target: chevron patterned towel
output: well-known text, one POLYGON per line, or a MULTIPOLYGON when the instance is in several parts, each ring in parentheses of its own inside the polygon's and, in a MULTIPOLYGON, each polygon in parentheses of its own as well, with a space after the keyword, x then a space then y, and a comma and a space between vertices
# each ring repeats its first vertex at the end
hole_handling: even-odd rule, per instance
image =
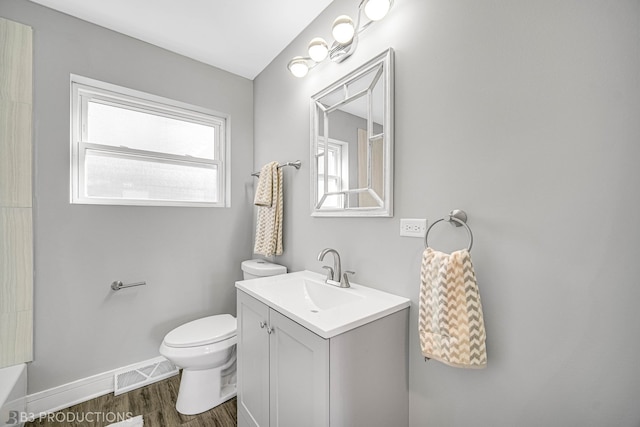
POLYGON ((260 172, 257 186, 254 199, 254 204, 257 206, 264 206, 271 207, 273 202, 273 177, 277 172, 278 162, 274 161, 266 164, 262 167, 260 172))
POLYGON ((270 162, 262 167, 256 192, 254 203, 258 208, 254 253, 268 256, 281 255, 283 251, 282 242, 283 202, 282 170, 278 166, 278 162, 270 162))
POLYGON ((426 248, 423 254, 421 269, 421 281, 419 307, 419 334, 422 353, 427 358, 438 360, 453 367, 470 368, 486 368, 487 358, 485 341, 486 337, 482 307, 474 270, 469 253, 466 249, 447 254, 426 248))

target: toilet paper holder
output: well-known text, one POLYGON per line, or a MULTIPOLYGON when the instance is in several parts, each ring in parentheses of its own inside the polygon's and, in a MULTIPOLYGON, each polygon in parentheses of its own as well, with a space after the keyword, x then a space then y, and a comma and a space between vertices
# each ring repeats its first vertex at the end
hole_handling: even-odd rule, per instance
POLYGON ((125 284, 124 285, 122 281, 113 281, 111 285, 111 289, 115 291, 117 291, 124 288, 128 288, 138 286, 146 285, 146 281, 133 283, 129 284, 125 284))

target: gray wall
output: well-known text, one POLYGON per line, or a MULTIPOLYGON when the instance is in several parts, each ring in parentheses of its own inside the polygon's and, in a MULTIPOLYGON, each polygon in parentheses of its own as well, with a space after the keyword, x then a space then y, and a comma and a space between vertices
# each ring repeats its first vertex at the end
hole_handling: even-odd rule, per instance
POLYGON ((182 322, 206 315, 226 312, 235 313, 235 281, 241 277, 240 262, 251 255, 251 210, 247 209, 252 191, 253 98, 251 81, 22 0, 0 0, 0 15, 34 28, 35 266, 35 360, 29 367, 29 394, 92 375, 157 356, 160 343, 167 332, 182 322), (231 115, 231 208, 175 208, 69 205, 69 76, 70 72, 81 75, 220 111, 231 115), (109 287, 114 279, 126 282, 147 281, 147 286, 113 293, 109 287))
MULTIPOLYGON (((363 33, 357 53, 342 64, 322 63, 301 80, 286 71, 287 60, 303 53, 313 36, 329 37, 332 20, 341 13, 354 14, 357 1, 337 0, 255 80, 255 167, 271 160, 304 160, 302 170, 285 169, 284 254, 280 260, 292 270, 321 270, 315 256, 324 246, 338 249, 345 268, 356 270, 355 281, 411 298, 409 387, 411 426, 640 426, 639 312, 640 172, 640 3, 636 0, 544 0, 540 1, 398 0, 388 17, 363 33), (389 219, 311 218, 309 204, 309 97, 389 46, 396 50, 395 216, 389 219), (428 218, 431 223, 456 207, 467 211, 475 237, 473 257, 483 302, 488 339, 488 367, 484 370, 461 370, 421 359, 417 336, 417 300, 422 240, 399 237, 399 218, 428 218)), ((448 251, 466 244, 466 233, 441 225, 429 239, 435 248, 448 251)))

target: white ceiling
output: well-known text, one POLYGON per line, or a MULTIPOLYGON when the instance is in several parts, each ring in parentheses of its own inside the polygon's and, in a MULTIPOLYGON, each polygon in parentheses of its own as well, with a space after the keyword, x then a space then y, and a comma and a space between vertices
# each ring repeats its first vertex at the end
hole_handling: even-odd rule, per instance
POLYGON ((30 0, 42 5, 144 41, 253 80, 284 48, 334 0, 107 0, 30 0))

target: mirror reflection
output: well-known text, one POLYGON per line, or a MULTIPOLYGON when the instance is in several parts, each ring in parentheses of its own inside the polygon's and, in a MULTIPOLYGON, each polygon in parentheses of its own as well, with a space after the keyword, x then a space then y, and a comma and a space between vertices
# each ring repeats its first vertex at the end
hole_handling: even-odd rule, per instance
POLYGON ((391 96, 392 92, 391 67, 392 49, 381 55, 319 93, 312 98, 312 137, 311 146, 313 175, 312 180, 312 216, 392 216, 391 199, 392 161, 392 111, 391 96))

